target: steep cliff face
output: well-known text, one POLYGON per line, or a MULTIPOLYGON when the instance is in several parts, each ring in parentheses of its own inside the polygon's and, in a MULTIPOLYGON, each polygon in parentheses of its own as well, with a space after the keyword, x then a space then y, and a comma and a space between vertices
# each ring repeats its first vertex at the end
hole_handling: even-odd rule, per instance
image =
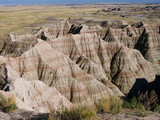
POLYGON ((145 25, 143 26, 144 28, 143 33, 142 33, 137 42, 135 46, 135 48, 139 50, 141 52, 145 59, 151 62, 156 63, 160 65, 160 40, 159 42, 160 38, 160 34, 158 33, 157 32, 156 28, 152 26, 145 25))
POLYGON ((8 94, 13 94, 17 100, 18 107, 23 108, 29 106, 25 109, 41 112, 47 112, 52 109, 57 109, 63 105, 70 108, 79 105, 86 105, 93 104, 95 100, 112 95, 116 95, 120 96, 127 95, 132 88, 137 79, 144 78, 150 82, 154 80, 156 74, 159 74, 160 69, 159 62, 159 53, 160 55, 159 46, 159 35, 157 27, 153 27, 143 24, 130 26, 126 22, 116 23, 106 23, 103 27, 98 25, 96 26, 88 26, 84 24, 80 25, 72 25, 66 20, 64 20, 48 28, 43 26, 35 35, 27 35, 17 36, 9 35, 5 42, 1 51, 0 62, 0 82, 1 90, 8 91, 8 94))
POLYGON ((129 94, 128 93, 134 84, 136 80, 136 79, 141 78, 146 78, 148 81, 149 82, 153 81, 155 78, 154 68, 153 68, 151 63, 145 60, 141 54, 137 50, 133 50, 128 48, 124 46, 116 53, 111 62, 111 72, 112 82, 116 85, 117 85, 120 90, 125 94, 129 94))

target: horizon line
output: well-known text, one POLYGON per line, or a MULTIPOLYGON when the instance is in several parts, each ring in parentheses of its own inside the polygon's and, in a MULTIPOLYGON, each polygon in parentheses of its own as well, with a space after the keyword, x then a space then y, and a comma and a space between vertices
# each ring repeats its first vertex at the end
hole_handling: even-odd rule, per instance
POLYGON ((15 4, 11 3, 6 4, 0 3, 0 5, 52 5, 50 4, 57 5, 64 5, 71 4, 75 5, 84 4, 158 4, 156 3, 160 4, 160 2, 88 2, 84 3, 86 2, 82 3, 76 3, 78 2, 74 3, 74 2, 69 3, 65 2, 67 3, 63 2, 65 3, 24 3, 18 4, 20 3, 13 3, 15 4))

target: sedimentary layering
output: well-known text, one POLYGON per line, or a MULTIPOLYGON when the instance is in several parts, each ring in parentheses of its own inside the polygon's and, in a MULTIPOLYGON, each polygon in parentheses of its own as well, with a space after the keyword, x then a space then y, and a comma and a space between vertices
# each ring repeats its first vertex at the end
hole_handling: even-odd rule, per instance
POLYGON ((1 93, 7 96, 14 95, 19 108, 36 111, 37 112, 48 112, 53 109, 56 110, 63 106, 70 108, 80 105, 91 105, 98 99, 112 95, 116 95, 120 96, 127 95, 132 88, 136 80, 140 78, 144 78, 150 82, 154 80, 156 75, 160 74, 160 34, 159 27, 155 26, 150 26, 142 23, 138 23, 131 26, 124 22, 106 22, 101 25, 89 26, 84 24, 78 25, 70 24, 68 20, 64 20, 51 27, 41 27, 35 35, 30 34, 18 36, 8 35, 4 41, 4 44, 0 52, 0 83, 1 93))

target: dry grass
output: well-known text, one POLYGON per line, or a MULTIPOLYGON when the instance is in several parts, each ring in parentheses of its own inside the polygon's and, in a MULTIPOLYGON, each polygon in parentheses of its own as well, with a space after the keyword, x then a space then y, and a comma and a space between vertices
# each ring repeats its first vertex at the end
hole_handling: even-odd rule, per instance
POLYGON ((95 105, 97 109, 98 114, 99 113, 103 113, 108 112, 114 114, 119 114, 117 113, 121 112, 122 108, 122 103, 123 103, 121 99, 119 97, 115 96, 110 96, 109 98, 105 99, 101 99, 96 103, 95 104, 95 105))
MULTIPOLYGON (((128 15, 145 14, 141 12, 127 12, 123 11, 118 13, 110 12, 105 13, 95 14, 97 10, 105 9, 109 7, 119 7, 116 5, 89 5, 71 6, 67 6, 63 5, 59 6, 38 6, 34 5, 36 6, 9 6, 0 6, 0 35, 15 31, 17 33, 24 33, 24 31, 27 32, 23 29, 27 26, 31 24, 37 23, 48 22, 52 22, 54 23, 56 21, 46 21, 46 18, 51 17, 53 17, 60 20, 60 19, 69 18, 77 19, 80 18, 96 20, 124 20, 131 24, 141 19, 133 18, 121 17, 118 15, 123 14, 128 15)), ((127 10, 131 8, 136 7, 136 5, 130 5, 122 6, 124 5, 119 5, 127 10)), ((154 18, 152 21, 158 22, 159 20, 159 18, 154 18)), ((144 5, 140 5, 137 7, 144 7, 144 5)), ((153 25, 154 22, 152 22, 153 25)))
POLYGON ((15 103, 15 98, 12 96, 8 98, 5 98, 1 93, 0 95, 0 108, 5 112, 11 112, 15 110, 16 108, 17 110, 16 101, 15 103))
POLYGON ((46 22, 48 22, 44 20, 49 17, 54 17, 58 19, 62 19, 71 17, 72 18, 77 18, 81 17, 79 15, 83 14, 83 12, 87 11, 87 13, 91 13, 96 11, 97 10, 92 8, 84 9, 74 9, 70 7, 64 6, 23 6, 9 7, 1 6, 0 9, 0 17, 1 15, 0 22, 0 34, 3 34, 15 31, 18 32, 22 29, 27 25, 28 25, 36 23, 46 22))

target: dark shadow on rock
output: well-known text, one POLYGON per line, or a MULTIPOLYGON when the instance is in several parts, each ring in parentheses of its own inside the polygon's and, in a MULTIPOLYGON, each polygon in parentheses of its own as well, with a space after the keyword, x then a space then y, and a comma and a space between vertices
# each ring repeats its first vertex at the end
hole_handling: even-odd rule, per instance
POLYGON ((47 40, 47 37, 46 37, 44 32, 42 32, 40 36, 41 39, 45 41, 47 40))
POLYGON ((148 91, 148 93, 152 93, 150 92, 154 90, 158 96, 159 101, 160 99, 160 75, 156 75, 156 77, 154 81, 153 82, 149 82, 144 78, 136 79, 136 82, 135 83, 129 92, 127 97, 130 98, 135 97, 133 96, 137 97, 139 97, 137 96, 141 93, 144 93, 148 91))
POLYGON ((4 90, 5 89, 7 84, 8 84, 8 73, 7 68, 5 63, 4 63, 0 65, 0 90, 4 90))
POLYGON ((77 26, 73 24, 70 29, 68 33, 69 34, 70 33, 75 34, 79 34, 81 30, 83 27, 84 26, 77 26))

